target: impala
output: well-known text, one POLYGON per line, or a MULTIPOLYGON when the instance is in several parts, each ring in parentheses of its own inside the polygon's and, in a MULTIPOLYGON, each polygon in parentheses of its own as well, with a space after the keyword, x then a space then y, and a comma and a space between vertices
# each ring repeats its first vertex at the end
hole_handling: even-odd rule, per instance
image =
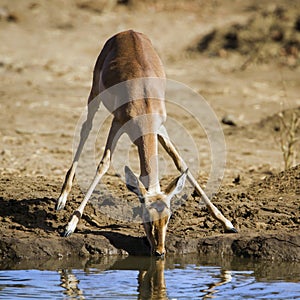
POLYGON ((138 179, 129 168, 125 166, 125 175, 127 188, 137 195, 141 203, 143 210, 142 218, 145 231, 151 247, 152 255, 163 256, 165 252, 165 239, 167 227, 171 214, 171 198, 182 190, 187 178, 197 192, 202 198, 212 216, 222 224, 226 232, 237 232, 233 226, 210 201, 193 176, 168 136, 164 123, 166 119, 166 113, 164 97, 165 91, 165 72, 161 61, 150 41, 144 34, 129 30, 117 34, 106 42, 95 64, 91 91, 88 100, 88 111, 87 118, 81 128, 80 141, 71 166, 67 173, 56 207, 57 211, 63 209, 66 203, 67 197, 70 192, 81 152, 92 126, 92 122, 101 102, 113 116, 112 122, 103 155, 91 184, 81 204, 73 214, 66 228, 64 235, 68 236, 73 233, 88 201, 99 181, 108 170, 117 141, 123 133, 127 134, 138 149, 140 165, 140 176, 138 179), (170 183, 163 193, 160 188, 158 170, 158 143, 160 143, 173 160, 181 175, 170 183))

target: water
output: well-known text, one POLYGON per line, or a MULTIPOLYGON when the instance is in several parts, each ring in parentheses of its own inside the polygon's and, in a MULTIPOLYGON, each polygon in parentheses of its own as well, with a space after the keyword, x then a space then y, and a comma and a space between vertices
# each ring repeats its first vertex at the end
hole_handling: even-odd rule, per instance
POLYGON ((165 260, 159 260, 148 258, 135 257, 119 258, 115 257, 109 258, 102 258, 97 261, 86 261, 80 260, 70 261, 56 260, 44 262, 28 262, 6 266, 0 270, 0 299, 300 299, 300 263, 260 262, 240 259, 226 258, 202 258, 191 256, 172 257, 168 256, 165 260))

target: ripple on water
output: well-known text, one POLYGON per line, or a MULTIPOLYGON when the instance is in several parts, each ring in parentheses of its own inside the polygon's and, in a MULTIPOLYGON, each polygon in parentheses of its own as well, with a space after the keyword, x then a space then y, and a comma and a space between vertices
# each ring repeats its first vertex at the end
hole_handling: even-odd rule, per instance
POLYGON ((240 264, 230 269, 223 266, 204 266, 199 263, 179 263, 159 261, 148 259, 130 258, 125 265, 124 260, 120 260, 123 264, 119 265, 114 262, 106 265, 92 265, 92 267, 83 269, 75 268, 52 270, 6 270, 0 271, 0 299, 138 299, 147 299, 151 298, 156 299, 193 299, 197 298, 230 299, 300 299, 300 281, 298 269, 294 266, 293 281, 289 272, 282 274, 279 278, 266 273, 266 268, 255 263, 251 264, 244 267, 240 264))

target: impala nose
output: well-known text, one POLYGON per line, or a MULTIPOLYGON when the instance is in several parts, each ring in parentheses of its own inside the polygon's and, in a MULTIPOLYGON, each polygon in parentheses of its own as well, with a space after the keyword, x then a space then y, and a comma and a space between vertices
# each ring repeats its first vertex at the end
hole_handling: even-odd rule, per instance
POLYGON ((165 253, 163 252, 155 251, 154 255, 158 258, 164 258, 165 253))

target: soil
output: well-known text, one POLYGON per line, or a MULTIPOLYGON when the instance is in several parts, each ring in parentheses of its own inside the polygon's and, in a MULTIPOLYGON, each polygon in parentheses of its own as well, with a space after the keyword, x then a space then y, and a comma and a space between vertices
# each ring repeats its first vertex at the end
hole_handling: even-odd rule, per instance
MULTIPOLYGON (((222 228, 209 214, 191 188, 186 186, 184 202, 175 209, 170 221, 167 237, 167 250, 169 254, 196 253, 234 256, 274 260, 300 261, 300 198, 299 128, 294 130, 294 157, 289 168, 285 168, 281 143, 287 139, 292 118, 300 117, 300 28, 299 3, 295 1, 146 1, 98 1, 88 0, 18 1, 0 0, 0 80, 0 141, 0 246, 1 268, 10 268, 22 260, 33 261, 55 258, 62 260, 73 257, 97 257, 105 255, 147 255, 149 250, 140 218, 138 200, 126 188, 121 175, 112 168, 103 179, 104 190, 96 192, 86 209, 75 233, 67 238, 60 237, 64 227, 82 199, 85 191, 78 183, 74 185, 65 209, 57 213, 55 206, 65 174, 71 162, 74 132, 85 106, 91 84, 92 70, 97 56, 105 41, 115 33, 130 28, 148 35, 163 60, 168 78, 184 83, 203 96, 215 113, 222 126, 226 143, 226 169, 220 189, 211 195, 213 203, 231 220, 240 233, 225 235, 222 228), (134 222, 112 218, 109 211, 121 216, 129 211, 133 212, 134 222), (117 205, 128 202, 130 206, 117 205)), ((199 157, 201 167, 195 175, 202 186, 206 185, 211 166, 210 150, 206 135, 194 124, 192 118, 179 114, 171 107, 167 114, 185 127, 198 144, 199 154, 181 144, 179 135, 177 146, 179 150, 185 152, 191 165, 199 157)), ((165 159, 167 166, 161 180, 162 187, 178 174, 173 164, 165 159)), ((99 156, 108 131, 106 127, 97 146, 99 156)), ((191 108, 189 99, 185 99, 185 105, 191 108)))

